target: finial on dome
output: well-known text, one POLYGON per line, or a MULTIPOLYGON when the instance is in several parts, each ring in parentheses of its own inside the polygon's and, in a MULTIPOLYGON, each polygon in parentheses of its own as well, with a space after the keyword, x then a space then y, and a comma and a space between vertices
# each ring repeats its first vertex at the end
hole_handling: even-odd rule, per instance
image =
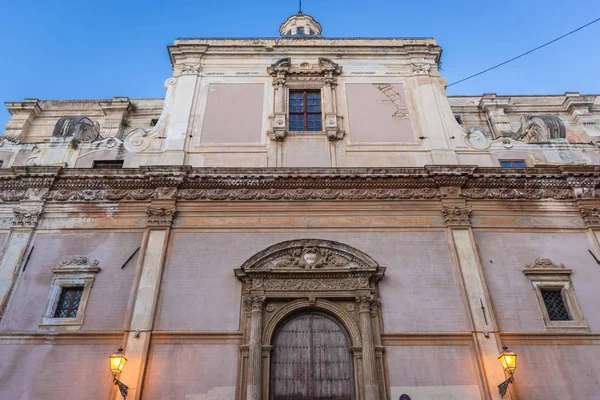
POLYGON ((312 17, 302 12, 302 0, 299 0, 299 12, 289 17, 280 27, 280 35, 283 37, 291 36, 296 37, 317 37, 321 36, 322 28, 320 24, 312 17))

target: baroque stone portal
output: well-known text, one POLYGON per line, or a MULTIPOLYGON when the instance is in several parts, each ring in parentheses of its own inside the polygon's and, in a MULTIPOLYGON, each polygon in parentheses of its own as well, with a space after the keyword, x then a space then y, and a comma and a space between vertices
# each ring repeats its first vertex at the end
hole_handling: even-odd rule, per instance
MULTIPOLYGON (((235 271, 235 276, 243 282, 243 321, 244 343, 241 347, 242 357, 242 382, 239 395, 242 400, 270 399, 270 375, 281 373, 272 368, 285 368, 284 364, 271 362, 271 352, 282 326, 294 316, 317 312, 339 321, 349 340, 348 355, 353 361, 353 389, 352 398, 370 400, 386 399, 383 351, 380 338, 378 282, 384 277, 385 268, 380 267, 372 258, 356 249, 338 242, 313 239, 304 239, 284 242, 272 246, 256 254, 235 271)), ((277 359, 293 359, 295 355, 283 355, 280 348, 277 359)))

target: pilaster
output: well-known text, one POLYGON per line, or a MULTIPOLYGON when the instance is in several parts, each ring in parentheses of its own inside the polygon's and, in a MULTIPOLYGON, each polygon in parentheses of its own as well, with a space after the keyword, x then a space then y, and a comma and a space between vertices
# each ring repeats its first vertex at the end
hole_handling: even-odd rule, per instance
POLYGON ((362 353, 365 400, 379 400, 380 398, 377 370, 377 365, 374 340, 373 329, 371 321, 371 309, 372 305, 377 299, 372 295, 368 294, 355 297, 359 307, 359 318, 362 342, 362 353))
MULTIPOLYGON (((173 201, 157 201, 147 208, 147 227, 142 247, 141 262, 138 272, 139 280, 133 296, 131 320, 127 327, 124 341, 128 362, 119 379, 129 387, 129 399, 141 399, 141 390, 145 373, 158 296, 172 221, 176 210, 173 201)), ((114 399, 119 399, 117 392, 114 399)))
POLYGON ((251 317, 249 337, 248 356, 248 372, 247 385, 246 400, 260 400, 262 391, 262 329, 263 307, 266 297, 262 295, 253 295, 250 297, 251 307, 251 317))
POLYGON ((112 101, 104 101, 100 102, 100 106, 105 117, 102 125, 100 134, 103 138, 114 137, 121 137, 123 133, 123 121, 129 114, 132 109, 131 103, 128 97, 113 97, 112 101))
POLYGON ((0 318, 3 316, 12 288, 19 271, 30 245, 34 233, 42 214, 43 202, 22 202, 21 207, 13 209, 13 215, 12 224, 0 264, 0 318))
MULTIPOLYGON (((449 201, 449 205, 443 205, 441 210, 447 229, 450 251, 453 261, 457 264, 460 282, 464 294, 471 327, 479 372, 482 381, 481 386, 485 399, 501 400, 497 385, 506 379, 505 373, 498 359, 502 346, 500 339, 498 326, 496 320, 484 273, 481 264, 474 236, 472 230, 470 217, 471 213, 471 207, 457 200, 449 201)), ((513 388, 510 388, 510 392, 505 395, 504 399, 516 399, 513 388)))
POLYGON ((22 102, 18 102, 6 103, 7 108, 12 116, 5 128, 5 131, 2 136, 3 138, 14 141, 21 140, 26 137, 31 124, 34 119, 41 114, 41 110, 38 99, 26 99, 22 102))
POLYGON ((505 108, 509 105, 510 98, 498 97, 494 94, 487 94, 480 100, 479 107, 486 115, 493 129, 495 137, 505 136, 509 136, 512 131, 509 118, 505 115, 505 108))

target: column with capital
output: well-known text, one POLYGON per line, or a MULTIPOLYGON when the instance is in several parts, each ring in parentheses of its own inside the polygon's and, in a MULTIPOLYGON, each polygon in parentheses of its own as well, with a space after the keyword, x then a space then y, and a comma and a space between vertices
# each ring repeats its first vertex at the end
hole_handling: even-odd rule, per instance
POLYGON ((361 295, 356 297, 356 301, 359 305, 359 316, 362 341, 362 352, 363 368, 365 400, 379 400, 379 393, 375 352, 375 350, 371 320, 371 304, 376 301, 375 296, 369 294, 367 295, 361 295))
POLYGON ((259 400, 261 396, 262 368, 262 328, 263 306, 266 299, 264 296, 251 296, 251 302, 252 306, 248 352, 248 363, 249 367, 248 371, 246 400, 259 400))

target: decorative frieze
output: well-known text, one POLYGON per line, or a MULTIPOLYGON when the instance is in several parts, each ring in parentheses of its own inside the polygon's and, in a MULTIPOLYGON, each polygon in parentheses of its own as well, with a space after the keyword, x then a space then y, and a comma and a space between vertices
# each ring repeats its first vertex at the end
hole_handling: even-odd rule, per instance
POLYGON ((418 75, 427 75, 430 73, 431 69, 431 65, 430 64, 418 63, 414 63, 416 64, 411 64, 411 69, 413 74, 418 75))
POLYGON ((174 216, 176 211, 175 207, 168 208, 164 207, 148 207, 146 211, 147 215, 147 227, 170 227, 174 216))
POLYGON ((470 220, 471 206, 463 207, 456 207, 458 206, 451 207, 447 207, 442 207, 442 212, 444 219, 446 225, 450 227, 455 226, 468 226, 471 224, 470 220))
POLYGON ((81 170, 39 167, 23 167, 0 170, 0 202, 17 202, 31 198, 53 202, 124 202, 147 201, 158 199, 188 201, 349 201, 358 200, 380 201, 395 200, 436 200, 444 198, 459 198, 467 200, 551 200, 600 199, 600 167, 587 166, 546 168, 533 168, 511 171, 497 168, 453 167, 442 166, 421 168, 339 169, 334 171, 309 169, 277 170, 257 168, 248 169, 170 167, 147 167, 136 169, 110 170, 81 170))
POLYGON ((14 215, 13 217, 12 224, 13 228, 35 228, 39 221, 42 211, 40 210, 30 210, 19 208, 14 208, 13 211, 14 215))

